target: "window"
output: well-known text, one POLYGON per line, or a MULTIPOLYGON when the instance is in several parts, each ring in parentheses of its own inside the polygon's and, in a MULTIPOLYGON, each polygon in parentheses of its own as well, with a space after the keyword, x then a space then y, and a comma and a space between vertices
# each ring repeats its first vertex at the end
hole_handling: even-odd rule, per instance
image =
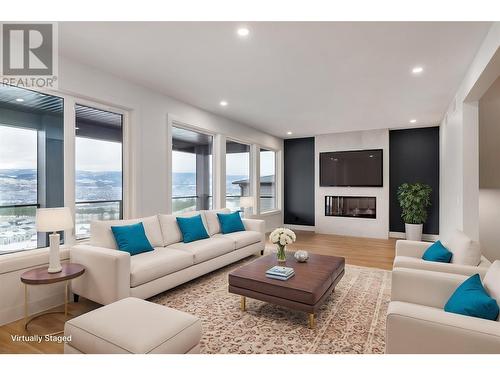
POLYGON ((229 140, 226 140, 226 207, 232 210, 239 210, 241 207, 240 198, 244 196, 251 196, 252 189, 250 179, 250 146, 248 145, 229 140))
POLYGON ((76 195, 75 235, 78 239, 87 238, 90 234, 90 222, 94 220, 110 220, 121 219, 123 210, 122 204, 123 200, 122 144, 123 134, 123 119, 121 114, 114 113, 84 106, 76 105, 75 172, 76 179, 75 183, 76 195))
POLYGON ((212 209, 212 157, 213 137, 209 135, 173 126, 172 129, 172 210, 173 214, 195 210, 212 209))
POLYGON ((260 149, 260 211, 263 212, 272 210, 277 208, 276 195, 276 153, 273 151, 264 149, 260 149))
POLYGON ((43 233, 37 234, 35 227, 35 215, 37 207, 59 207, 64 205, 64 185, 63 108, 63 99, 15 87, 2 85, 0 89, 0 254, 47 246, 47 234, 43 233))

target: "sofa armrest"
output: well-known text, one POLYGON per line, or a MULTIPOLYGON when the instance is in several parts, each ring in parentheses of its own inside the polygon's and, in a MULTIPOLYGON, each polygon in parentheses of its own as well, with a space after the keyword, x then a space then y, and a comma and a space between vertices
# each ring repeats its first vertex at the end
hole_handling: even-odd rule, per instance
POLYGON ((260 232, 261 234, 261 241, 264 247, 265 241, 265 222, 264 220, 256 219, 242 219, 243 222, 246 230, 260 232))
POLYGON ((419 241, 401 240, 397 240, 395 248, 396 248, 395 255, 397 256, 401 256, 416 257, 421 258, 427 248, 432 245, 432 243, 419 241))
POLYGON ((105 305, 129 296, 130 294, 130 254, 127 252, 111 249, 87 245, 78 245, 71 248, 70 253, 71 262, 82 264, 85 268, 85 272, 81 277, 77 278, 72 281, 72 290, 74 293, 101 304, 105 305))
POLYGON ((256 231, 265 234, 265 222, 264 220, 256 219, 242 219, 243 222, 246 230, 251 231, 256 231))
POLYGON ((392 274, 391 301, 398 301, 438 308, 442 309, 450 297, 459 285, 468 278, 468 276, 455 274, 445 273, 423 270, 418 270, 403 268, 394 268, 392 274))
POLYGON ((387 326, 386 353, 399 354, 405 353, 409 354, 432 353, 452 353, 456 354, 465 353, 500 353, 500 325, 499 321, 493 321, 449 313, 441 309, 402 302, 390 302, 387 318, 387 326))

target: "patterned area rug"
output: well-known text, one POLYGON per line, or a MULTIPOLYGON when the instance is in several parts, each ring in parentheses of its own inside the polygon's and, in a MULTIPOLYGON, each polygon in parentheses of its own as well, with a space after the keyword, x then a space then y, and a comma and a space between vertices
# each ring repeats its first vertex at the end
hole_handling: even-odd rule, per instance
POLYGON ((316 328, 312 330, 307 327, 307 314, 247 298, 247 311, 243 312, 239 309, 240 297, 227 291, 228 273, 233 269, 253 260, 253 257, 244 260, 221 269, 149 299, 153 302, 190 313, 201 318, 203 333, 201 343, 201 352, 209 354, 226 353, 254 354, 264 353, 298 354, 303 353, 384 353, 385 345, 385 323, 387 310, 390 299, 391 277, 390 271, 346 265, 346 273, 317 316, 316 328))

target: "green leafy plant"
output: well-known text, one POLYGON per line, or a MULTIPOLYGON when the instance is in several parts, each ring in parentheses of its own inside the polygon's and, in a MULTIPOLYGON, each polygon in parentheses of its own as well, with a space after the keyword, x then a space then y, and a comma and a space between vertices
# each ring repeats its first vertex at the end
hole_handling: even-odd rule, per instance
POLYGON ((406 224, 423 224, 427 218, 427 207, 431 205, 430 194, 431 196, 432 189, 428 184, 416 183, 411 184, 407 183, 404 183, 399 186, 397 194, 400 206, 402 210, 401 216, 406 224))

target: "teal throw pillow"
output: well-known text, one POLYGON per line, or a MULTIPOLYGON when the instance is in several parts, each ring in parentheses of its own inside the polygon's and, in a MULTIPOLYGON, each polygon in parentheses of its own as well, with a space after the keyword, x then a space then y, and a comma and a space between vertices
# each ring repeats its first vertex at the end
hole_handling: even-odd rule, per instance
POLYGON ((140 254, 144 252, 153 251, 154 249, 150 243, 145 233, 144 227, 142 222, 136 224, 120 226, 110 226, 119 250, 128 252, 132 255, 140 254))

